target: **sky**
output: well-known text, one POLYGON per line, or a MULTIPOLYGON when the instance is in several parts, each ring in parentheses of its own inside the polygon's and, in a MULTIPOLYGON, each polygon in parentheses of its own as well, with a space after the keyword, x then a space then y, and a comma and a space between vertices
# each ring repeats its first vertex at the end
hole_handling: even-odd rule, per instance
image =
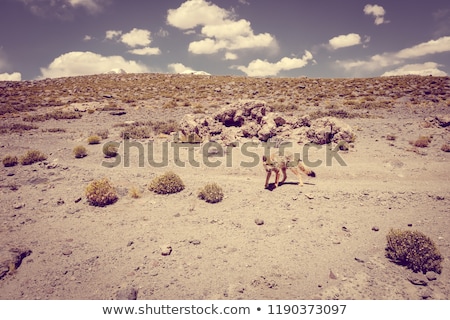
POLYGON ((271 77, 347 78, 389 76, 411 74, 442 76, 450 75, 450 0, 373 0, 182 0, 151 1, 147 0, 0 0, 0 80, 20 81, 104 73, 121 70, 130 73, 177 73, 201 71, 214 75, 227 75, 271 77))

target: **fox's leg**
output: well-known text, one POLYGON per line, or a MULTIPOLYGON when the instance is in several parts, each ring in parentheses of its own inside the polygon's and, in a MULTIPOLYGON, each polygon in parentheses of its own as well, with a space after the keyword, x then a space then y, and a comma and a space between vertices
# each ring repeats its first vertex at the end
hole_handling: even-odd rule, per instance
POLYGON ((280 183, 282 184, 286 181, 287 177, 286 168, 282 168, 283 178, 281 182, 280 183))
POLYGON ((296 175, 299 181, 299 186, 303 186, 303 183, 302 178, 300 172, 298 168, 290 168, 292 172, 296 175))
POLYGON ((272 171, 270 170, 268 171, 267 172, 265 186, 266 189, 268 186, 272 171))
POLYGON ((280 172, 278 169, 275 173, 276 174, 275 183, 275 188, 278 187, 280 172))

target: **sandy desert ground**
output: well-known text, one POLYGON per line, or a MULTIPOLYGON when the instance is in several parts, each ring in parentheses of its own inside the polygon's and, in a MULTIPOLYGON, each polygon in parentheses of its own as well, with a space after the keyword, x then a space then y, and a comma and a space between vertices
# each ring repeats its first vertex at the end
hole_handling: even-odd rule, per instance
MULTIPOLYGON (((0 158, 10 155, 19 157, 34 148, 48 155, 47 160, 30 165, 0 166, 0 299, 450 299, 450 153, 441 149, 450 143, 450 78, 412 76, 363 79, 294 79, 142 74, 144 75, 103 75, 21 82, 0 82, 0 158), (249 160, 238 145, 225 155, 215 155, 214 160, 222 162, 219 167, 176 165, 171 157, 167 167, 139 166, 136 150, 132 151, 129 165, 105 166, 116 159, 105 159, 101 146, 108 141, 120 141, 119 155, 123 155, 122 129, 124 124, 139 121, 179 122, 185 114, 209 115, 242 99, 262 99, 276 112, 294 117, 338 117, 352 128, 356 138, 327 165, 326 148, 311 148, 311 159, 324 161, 314 168, 317 178, 303 177, 304 187, 297 185, 295 176, 288 173, 288 182, 274 189, 264 189, 265 173, 261 164, 244 168, 240 163, 249 160), (435 242, 444 259, 441 274, 413 272, 388 260, 385 255, 386 236, 391 228, 422 231, 435 242), (85 188, 92 180, 108 177, 120 196, 116 203, 103 207, 90 206, 85 197, 85 188), (159 195, 147 189, 153 177, 172 169, 185 182, 185 189, 177 194, 159 195), (220 203, 210 204, 197 197, 197 190, 209 182, 215 182, 223 188, 225 197, 220 203), (48 114, 56 110, 74 111, 82 117, 75 119, 39 119, 38 115, 48 114), (87 137, 100 131, 109 135, 100 144, 88 145, 87 137), (88 156, 76 159, 71 151, 78 145, 86 146, 88 156), (421 136, 431 137, 428 147, 416 147, 412 143, 421 136), (129 192, 133 188, 140 190, 140 198, 133 198, 129 192), (226 158, 231 156, 233 165, 226 166, 226 158)), ((135 140, 147 148, 150 140, 159 146, 173 136, 155 133, 152 137, 135 140)), ((200 147, 194 150, 195 159, 201 159, 200 147)), ((240 138, 240 147, 247 140, 240 138)))

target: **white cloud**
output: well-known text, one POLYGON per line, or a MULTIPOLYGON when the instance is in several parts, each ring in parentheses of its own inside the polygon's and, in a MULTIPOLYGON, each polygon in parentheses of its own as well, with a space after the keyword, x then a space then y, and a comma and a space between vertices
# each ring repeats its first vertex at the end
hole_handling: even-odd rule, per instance
POLYGON ((120 30, 110 30, 106 31, 106 34, 105 39, 112 40, 115 38, 120 37, 122 35, 122 31, 120 30))
POLYGON ((384 20, 385 10, 383 7, 375 4, 376 5, 367 4, 364 8, 363 10, 366 15, 371 15, 375 17, 375 25, 379 25, 384 23, 388 23, 389 22, 384 20))
POLYGON ((73 18, 73 10, 78 8, 82 8, 86 10, 89 14, 97 14, 103 11, 103 8, 110 3, 110 0, 16 0, 21 2, 35 15, 42 17, 48 17, 55 16, 58 18, 65 20, 73 18))
POLYGON ((14 72, 10 74, 8 73, 4 73, 0 74, 0 81, 21 81, 21 73, 17 72, 14 72))
POLYGON ((62 55, 54 59, 49 66, 45 68, 41 68, 42 78, 51 78, 82 75, 97 74, 108 72, 114 69, 122 69, 129 73, 142 73, 149 72, 149 69, 141 63, 131 60, 127 61, 122 56, 104 56, 88 51, 86 52, 70 52, 62 55))
POLYGON ((147 56, 154 55, 160 55, 161 53, 160 49, 159 48, 145 47, 143 48, 142 48, 130 50, 127 52, 137 55, 149 55, 147 56))
POLYGON ((341 35, 334 37, 328 41, 331 48, 335 50, 336 49, 353 46, 360 44, 361 44, 361 38, 359 34, 354 33, 350 33, 346 35, 341 35))
POLYGON ((224 59, 227 60, 237 60, 238 58, 237 54, 230 52, 226 52, 225 55, 224 59))
POLYGON ((278 46, 275 38, 268 33, 259 34, 255 34, 251 27, 250 22, 244 19, 236 20, 233 12, 219 7, 216 5, 204 0, 187 0, 178 9, 168 9, 167 23, 179 29, 186 30, 185 34, 191 34, 194 28, 200 26, 202 27, 200 31, 201 35, 205 39, 191 42, 188 51, 195 54, 213 54, 223 50, 237 50, 253 48, 277 48, 278 46))
POLYGON ((387 52, 375 55, 367 60, 352 60, 336 61, 337 65, 348 71, 351 71, 357 69, 371 71, 375 71, 404 63, 406 60, 424 57, 430 55, 439 53, 450 52, 450 35, 445 37, 442 37, 436 40, 431 40, 412 47, 403 49, 397 52, 387 52))
POLYGON ((303 67, 307 65, 309 61, 313 59, 312 55, 309 51, 305 51, 305 53, 302 58, 292 58, 284 57, 279 61, 275 63, 271 63, 266 60, 257 59, 250 62, 248 66, 239 66, 233 67, 243 72, 248 76, 273 76, 277 75, 280 71, 285 70, 289 70, 298 69, 303 67))
POLYGON ((121 42, 131 47, 144 46, 148 46, 151 42, 151 33, 149 30, 133 28, 131 31, 121 36, 121 42))
POLYGON ((93 37, 89 35, 85 35, 83 39, 83 41, 89 41, 93 39, 93 37))
POLYGON ((194 71, 193 69, 185 66, 181 63, 171 63, 173 64, 169 64, 168 67, 169 70, 174 73, 182 73, 186 71, 194 71))
POLYGON ((382 76, 387 76, 410 75, 416 75, 427 76, 431 75, 436 76, 447 76, 446 72, 439 69, 440 65, 434 62, 428 62, 421 64, 409 64, 393 70, 384 73, 382 76))

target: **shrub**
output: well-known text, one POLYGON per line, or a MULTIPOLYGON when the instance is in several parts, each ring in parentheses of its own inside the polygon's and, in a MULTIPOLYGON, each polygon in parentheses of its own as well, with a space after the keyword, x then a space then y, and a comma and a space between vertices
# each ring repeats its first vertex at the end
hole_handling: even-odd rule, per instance
POLYGON ((424 148, 428 146, 431 141, 431 137, 427 136, 420 136, 418 139, 410 143, 416 147, 424 148))
POLYGON ((29 150, 25 155, 20 158, 20 163, 23 165, 30 165, 37 162, 43 161, 47 159, 47 156, 43 153, 41 151, 35 150, 29 150))
POLYGON ((87 156, 87 149, 83 146, 82 145, 78 145, 73 149, 73 153, 76 159, 77 158, 82 158, 86 156, 87 156))
POLYGON ((149 186, 149 190, 159 194, 169 194, 176 193, 182 191, 185 187, 184 183, 179 176, 171 171, 167 172, 154 178, 151 182, 149 186))
POLYGON ((209 203, 216 203, 220 202, 223 198, 224 196, 222 188, 217 184, 215 183, 208 183, 199 191, 198 196, 200 199, 204 200, 209 203))
POLYGON ((135 199, 141 198, 142 195, 140 191, 137 187, 134 186, 130 188, 129 193, 130 196, 135 199))
POLYGON ((105 143, 103 146, 103 154, 106 155, 104 156, 109 158, 113 157, 116 157, 118 153, 118 149, 116 145, 115 147, 115 143, 108 142, 110 143, 105 143))
POLYGON ((450 152, 450 144, 445 143, 445 145, 444 143, 441 147, 441 150, 445 152, 450 152))
POLYGON ((95 144, 99 144, 101 139, 100 138, 98 135, 92 135, 90 136, 89 136, 87 140, 89 145, 95 144))
POLYGON ((18 164, 18 160, 17 156, 14 156, 8 155, 4 157, 2 161, 5 168, 6 167, 12 167, 18 164))
POLYGON ((425 273, 429 271, 440 273, 442 268, 441 265, 443 258, 439 252, 435 244, 429 237, 418 231, 407 231, 391 229, 387 236, 386 256, 394 262, 405 266, 411 269, 415 272, 421 272, 425 273))
POLYGON ((90 204, 96 206, 101 206, 101 207, 115 203, 117 201, 118 197, 117 193, 115 189, 107 178, 102 179, 93 181, 87 187, 85 191, 86 196, 90 204))

